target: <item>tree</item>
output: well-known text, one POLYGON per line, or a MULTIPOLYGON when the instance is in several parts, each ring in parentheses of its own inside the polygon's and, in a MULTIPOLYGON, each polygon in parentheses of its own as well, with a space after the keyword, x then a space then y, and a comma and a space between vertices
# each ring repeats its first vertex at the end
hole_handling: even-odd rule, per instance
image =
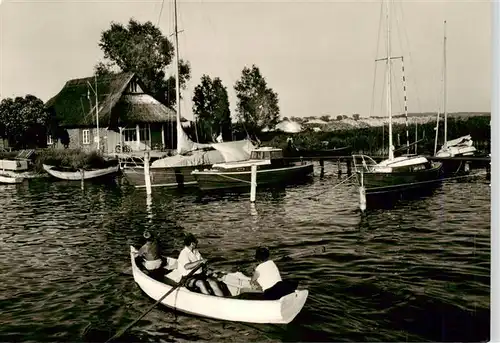
POLYGON ((328 115, 324 115, 320 117, 321 120, 327 122, 331 121, 330 120, 330 116, 328 115))
POLYGON ((45 108, 42 100, 29 94, 24 97, 8 98, 3 99, 0 103, 0 135, 8 139, 10 145, 17 148, 22 147, 28 147, 45 146, 47 133, 54 129, 51 114, 45 108))
POLYGON ((203 133, 203 139, 213 141, 221 132, 224 141, 231 137, 231 120, 227 90, 223 85, 221 79, 216 76, 213 80, 207 75, 201 76, 201 83, 195 87, 193 98, 193 112, 203 133))
POLYGON ((107 62, 107 63, 100 61, 94 67, 94 74, 99 77, 102 76, 110 75, 115 73, 113 70, 113 63, 111 63, 107 62))
MULTIPOLYGON (((171 76, 167 79, 164 71, 166 67, 170 65, 174 56, 174 47, 167 37, 162 35, 161 31, 149 21, 143 24, 131 18, 127 26, 112 22, 108 30, 102 32, 99 46, 103 51, 105 59, 110 61, 106 63, 100 62, 95 66, 95 72, 101 74, 112 73, 111 68, 116 67, 125 72, 134 72, 146 87, 145 91, 159 101, 168 106, 173 106, 176 102, 175 77, 171 76)), ((179 64, 179 80, 181 88, 184 89, 191 72, 189 63, 180 59, 179 64)))
POLYGON ((357 121, 358 120, 360 119, 360 115, 356 113, 352 115, 353 119, 357 121))
POLYGON ((265 79, 261 74, 259 69, 254 64, 251 69, 246 67, 242 70, 241 80, 237 81, 234 88, 236 92, 237 100, 237 116, 245 125, 247 131, 256 134, 266 127, 273 129, 279 121, 279 114, 278 95, 271 88, 267 87, 267 83, 265 79))

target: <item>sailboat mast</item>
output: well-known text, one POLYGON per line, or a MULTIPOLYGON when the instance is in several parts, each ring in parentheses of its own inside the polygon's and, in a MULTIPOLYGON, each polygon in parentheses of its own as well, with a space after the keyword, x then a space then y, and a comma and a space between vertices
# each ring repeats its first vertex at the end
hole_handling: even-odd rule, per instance
POLYGON ((444 93, 444 145, 445 148, 447 145, 447 80, 446 51, 446 45, 447 41, 446 32, 446 19, 444 22, 444 69, 443 73, 444 93))
POLYGON ((97 136, 97 151, 100 152, 100 141, 99 122, 99 107, 98 98, 97 79, 97 75, 93 75, 95 76, 95 89, 96 107, 96 118, 97 136))
POLYGON ((388 156, 389 160, 394 159, 394 152, 392 132, 392 107, 391 84, 391 50, 390 27, 390 0, 387 0, 386 6, 387 12, 387 63, 387 108, 389 119, 389 130, 388 134, 389 142, 389 148, 388 146, 389 151, 388 156))
POLYGON ((176 112, 177 144, 177 153, 180 154, 181 152, 181 146, 180 141, 182 126, 181 126, 180 103, 180 93, 179 70, 179 58, 178 37, 177 14, 177 2, 178 1, 174 0, 174 26, 175 48, 175 79, 176 101, 176 112))

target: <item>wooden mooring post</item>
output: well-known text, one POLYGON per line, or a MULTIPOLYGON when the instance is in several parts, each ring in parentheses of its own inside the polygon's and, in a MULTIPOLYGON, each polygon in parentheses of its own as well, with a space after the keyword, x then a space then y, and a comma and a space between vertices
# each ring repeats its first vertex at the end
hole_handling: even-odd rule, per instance
POLYGON ((251 181, 250 198, 250 202, 253 203, 255 202, 256 198, 257 177, 257 165, 253 164, 251 167, 251 181))
POLYGON ((145 180, 146 194, 149 195, 152 193, 151 186, 150 169, 149 162, 150 160, 149 151, 147 151, 145 152, 144 161, 144 176, 145 180))
POLYGON ((361 186, 359 187, 360 203, 360 208, 361 212, 364 212, 366 209, 366 193, 364 185, 364 174, 362 170, 360 175, 361 181, 361 186))
POLYGON ((84 184, 85 172, 83 168, 80 169, 81 177, 81 189, 84 190, 84 184))
POLYGON ((337 159, 337 164, 338 174, 338 178, 341 178, 342 174, 342 171, 340 159, 341 158, 337 159))

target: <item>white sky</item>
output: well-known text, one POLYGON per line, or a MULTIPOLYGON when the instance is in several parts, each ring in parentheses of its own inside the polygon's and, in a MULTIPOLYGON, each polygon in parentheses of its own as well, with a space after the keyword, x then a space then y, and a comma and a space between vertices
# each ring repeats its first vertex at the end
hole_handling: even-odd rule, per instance
MULTIPOLYGON (((180 55, 191 62, 192 76, 182 106, 183 117, 192 118, 191 101, 193 90, 203 74, 220 77, 228 89, 232 111, 236 103, 233 87, 244 66, 257 65, 271 87, 278 93, 281 116, 314 116, 359 113, 363 116, 369 115, 371 110, 375 53, 381 1, 238 1, 204 1, 178 1, 180 39, 180 55)), ((93 67, 102 56, 98 46, 101 31, 109 28, 111 20, 126 24, 131 16, 142 22, 149 20, 156 24, 162 1, 83 1, 1 0, 0 11, 0 93, 1 97, 22 96, 31 93, 45 101, 58 92, 67 80, 92 75, 93 67)), ((448 111, 490 111, 491 75, 491 4, 486 1, 398 1, 393 18, 393 55, 405 55, 409 112, 436 111, 441 97, 440 91, 443 60, 443 21, 447 19, 448 111), (400 23, 400 29, 396 30, 396 18, 400 23)), ((385 115, 382 94, 384 63, 379 61, 377 69, 377 85, 375 115, 385 115)), ((166 34, 172 33, 172 0, 165 0, 159 28, 166 34)), ((395 113, 402 110, 401 75, 396 75, 394 109, 395 113)), ((385 56, 385 37, 381 36, 378 58, 385 56)), ((400 72, 401 62, 394 62, 395 70, 400 72)))

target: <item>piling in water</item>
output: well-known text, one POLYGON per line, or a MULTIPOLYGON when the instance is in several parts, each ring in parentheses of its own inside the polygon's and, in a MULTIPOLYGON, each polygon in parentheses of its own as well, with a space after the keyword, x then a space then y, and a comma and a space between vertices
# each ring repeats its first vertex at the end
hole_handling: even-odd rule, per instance
POLYGON ((147 151, 145 152, 144 163, 144 176, 145 180, 146 194, 151 194, 151 182, 149 164, 149 152, 147 151))
POLYGON ((257 179, 257 165, 253 164, 251 167, 251 185, 250 200, 252 203, 255 202, 256 195, 257 179))

